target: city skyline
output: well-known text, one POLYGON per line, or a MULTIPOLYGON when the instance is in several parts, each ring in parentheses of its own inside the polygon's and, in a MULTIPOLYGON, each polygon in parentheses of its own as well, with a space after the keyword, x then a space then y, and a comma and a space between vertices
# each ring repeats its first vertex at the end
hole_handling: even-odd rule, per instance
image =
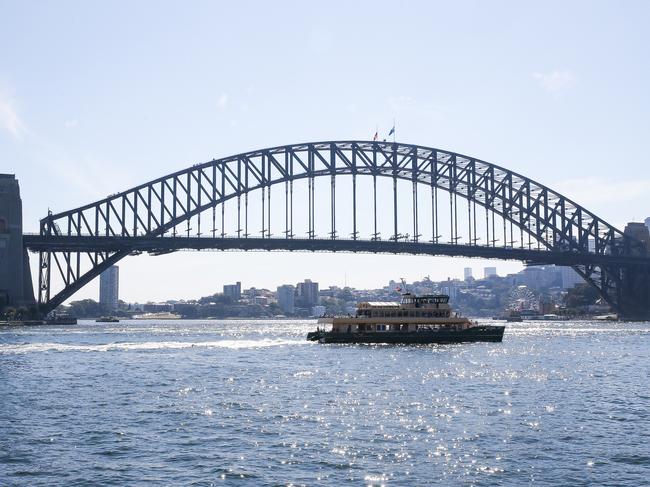
MULTIPOLYGON (((411 280, 401 278, 394 279, 368 287, 358 287, 352 286, 347 283, 333 282, 322 283, 305 277, 295 282, 284 282, 266 286, 262 286, 255 282, 247 282, 238 281, 233 284, 224 284, 220 291, 216 289, 204 296, 198 296, 158 300, 132 301, 120 298, 120 301, 132 304, 151 304, 173 302, 188 302, 215 295, 223 295, 235 301, 239 300, 243 295, 252 291, 261 291, 279 295, 290 290, 293 296, 297 298, 300 291, 300 286, 304 284, 315 284, 314 296, 333 289, 360 291, 375 291, 384 290, 391 293, 409 292, 408 288, 414 284, 429 281, 433 283, 442 284, 448 282, 459 284, 469 280, 474 281, 484 281, 492 277, 503 278, 531 275, 535 276, 539 273, 557 272, 561 279, 561 288, 566 289, 585 282, 572 268, 552 265, 545 265, 541 266, 533 265, 514 273, 503 274, 493 273, 494 267, 485 267, 477 269, 477 277, 467 274, 467 270, 472 268, 463 268, 464 277, 449 277, 439 280, 424 276, 411 280)), ((312 300, 307 306, 318 304, 316 300, 312 300)), ((530 282, 526 285, 531 285, 534 280, 529 278, 530 282)))
MULTIPOLYGON (((457 310, 467 316, 487 317, 502 316, 509 311, 517 310, 526 313, 528 317, 553 316, 605 312, 609 309, 606 304, 590 302, 594 292, 572 268, 550 265, 546 266, 531 266, 518 273, 505 276, 494 275, 491 268, 482 269, 485 277, 434 281, 427 278, 412 282, 392 281, 371 289, 357 289, 335 285, 323 286, 309 279, 293 284, 280 285, 275 289, 260 288, 253 283, 246 287, 240 282, 224 285, 223 292, 191 299, 173 299, 162 302, 129 302, 121 301, 113 306, 105 299, 97 303, 86 300, 73 302, 63 311, 79 318, 89 318, 104 313, 114 313, 122 318, 128 318, 138 313, 172 313, 185 319, 218 318, 253 318, 286 317, 301 318, 340 315, 354 315, 359 303, 398 302, 405 292, 418 296, 433 295, 446 295, 457 310)), ((111 287, 118 285, 114 281, 111 287)))

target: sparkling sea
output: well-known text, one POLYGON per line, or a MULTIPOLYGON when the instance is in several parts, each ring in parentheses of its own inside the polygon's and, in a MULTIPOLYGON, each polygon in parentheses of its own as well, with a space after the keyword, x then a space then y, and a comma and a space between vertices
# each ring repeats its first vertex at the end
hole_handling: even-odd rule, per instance
POLYGON ((316 324, 308 321, 201 321, 125 321, 111 325, 84 321, 75 326, 0 328, 0 485, 50 486, 113 485, 392 485, 591 485, 638 486, 650 483, 650 323, 532 322, 508 324, 503 343, 415 346, 319 345, 304 340, 316 324))

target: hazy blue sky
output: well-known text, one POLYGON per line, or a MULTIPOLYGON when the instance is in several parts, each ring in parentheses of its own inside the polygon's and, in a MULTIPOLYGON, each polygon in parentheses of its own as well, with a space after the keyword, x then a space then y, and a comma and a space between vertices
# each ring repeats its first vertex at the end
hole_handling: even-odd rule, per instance
MULTIPOLYGON (((34 231, 49 208, 60 212, 198 162, 257 148, 311 140, 370 139, 377 124, 385 133, 396 117, 399 141, 454 150, 511 168, 564 193, 616 225, 649 216, 650 170, 646 146, 650 132, 650 33, 650 1, 637 1, 323 2, 127 2, 1 1, 0 6, 0 172, 16 173, 23 191, 25 230, 34 231)), ((271 287, 309 277, 327 285, 347 283, 359 287, 382 285, 391 278, 460 277, 464 266, 474 266, 476 274, 487 263, 477 260, 415 257, 211 252, 132 257, 121 262, 121 297, 131 300, 197 297, 220 290, 223 283, 240 279, 246 287, 255 284, 271 287)), ((518 263, 496 262, 501 273, 521 268, 518 263)), ((97 297, 96 282, 74 297, 97 297)))

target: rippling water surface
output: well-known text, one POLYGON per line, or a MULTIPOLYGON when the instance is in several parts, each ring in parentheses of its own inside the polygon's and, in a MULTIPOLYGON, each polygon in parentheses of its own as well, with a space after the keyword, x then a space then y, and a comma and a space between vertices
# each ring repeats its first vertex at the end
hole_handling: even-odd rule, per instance
POLYGON ((178 321, 157 323, 132 321, 106 325, 85 322, 69 327, 0 328, 0 485, 242 485, 335 485, 346 483, 357 485, 647 485, 650 474, 650 323, 520 323, 508 325, 503 343, 432 346, 357 346, 321 345, 305 342, 305 334, 316 326, 312 322, 178 321))

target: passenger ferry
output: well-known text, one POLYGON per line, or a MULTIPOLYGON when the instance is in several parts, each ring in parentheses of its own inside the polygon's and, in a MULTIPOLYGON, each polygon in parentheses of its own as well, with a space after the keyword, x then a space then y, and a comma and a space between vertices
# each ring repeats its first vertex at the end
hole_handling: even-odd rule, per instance
POLYGON ((447 295, 425 295, 419 296, 409 293, 404 293, 400 302, 364 302, 358 303, 355 316, 322 317, 318 321, 317 331, 308 333, 307 339, 321 343, 403 343, 412 344, 475 342, 479 341, 502 342, 505 326, 483 325, 452 312, 447 295), (326 325, 331 325, 331 329, 325 330, 326 325))

